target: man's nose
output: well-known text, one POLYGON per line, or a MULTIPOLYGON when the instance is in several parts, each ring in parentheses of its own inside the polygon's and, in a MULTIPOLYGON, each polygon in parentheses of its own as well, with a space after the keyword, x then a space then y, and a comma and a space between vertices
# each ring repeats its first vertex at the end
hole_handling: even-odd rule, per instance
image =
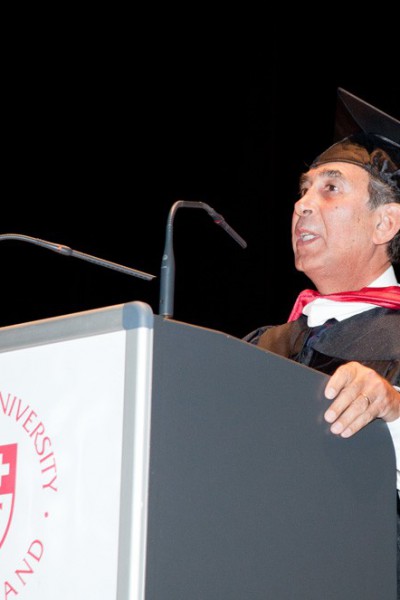
POLYGON ((295 204, 295 205, 294 209, 296 214, 300 217, 311 215, 313 211, 312 204, 312 200, 311 202, 309 195, 308 197, 308 193, 307 193, 299 199, 295 204))

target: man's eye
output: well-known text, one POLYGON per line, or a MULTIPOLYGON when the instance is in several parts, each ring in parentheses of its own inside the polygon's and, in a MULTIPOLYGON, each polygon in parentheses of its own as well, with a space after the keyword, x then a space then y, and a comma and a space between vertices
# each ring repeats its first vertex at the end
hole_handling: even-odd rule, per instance
POLYGON ((330 192, 334 192, 338 191, 338 186, 334 184, 328 183, 327 185, 326 183, 325 189, 330 192))
POLYGON ((299 191, 299 197, 303 197, 307 192, 307 188, 301 188, 299 191))

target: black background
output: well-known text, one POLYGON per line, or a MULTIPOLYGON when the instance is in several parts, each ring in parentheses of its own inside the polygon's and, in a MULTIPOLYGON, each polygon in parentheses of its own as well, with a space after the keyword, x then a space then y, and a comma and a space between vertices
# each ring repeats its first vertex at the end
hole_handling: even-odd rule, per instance
POLYGON ((342 87, 395 117, 400 118, 399 88, 392 64, 375 51, 361 57, 347 46, 326 46, 317 59, 312 43, 294 39, 246 44, 218 40, 211 44, 207 31, 194 35, 190 26, 164 30, 163 36, 141 31, 141 21, 113 15, 112 22, 105 13, 100 21, 87 18, 81 26, 78 17, 68 26, 57 21, 51 26, 31 31, 28 18, 22 31, 14 23, 12 40, 6 53, 3 81, 3 148, 1 233, 15 232, 67 245, 76 250, 157 275, 150 283, 22 242, 6 241, 0 246, 1 299, 0 327, 138 300, 149 303, 155 313, 159 312, 159 278, 168 212, 177 199, 204 201, 216 210, 249 244, 244 251, 202 211, 183 208, 177 212, 174 225, 176 272, 174 319, 222 331, 241 337, 261 324, 285 322, 299 290, 311 284, 293 268, 290 234, 291 209, 297 197, 298 177, 312 158, 332 142, 337 86, 342 87))

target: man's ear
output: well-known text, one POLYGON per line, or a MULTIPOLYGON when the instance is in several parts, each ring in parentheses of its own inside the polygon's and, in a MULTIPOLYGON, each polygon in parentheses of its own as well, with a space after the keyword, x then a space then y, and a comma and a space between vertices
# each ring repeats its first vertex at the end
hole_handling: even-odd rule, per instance
POLYGON ((378 244, 384 244, 389 242, 400 230, 400 203, 388 203, 379 206, 376 210, 377 219, 374 234, 374 241, 378 244))

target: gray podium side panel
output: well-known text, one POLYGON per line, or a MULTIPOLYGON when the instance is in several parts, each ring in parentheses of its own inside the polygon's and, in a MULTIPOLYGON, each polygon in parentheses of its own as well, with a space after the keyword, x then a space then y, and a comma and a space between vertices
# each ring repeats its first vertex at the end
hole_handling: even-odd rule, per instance
POLYGON ((146 600, 359 600, 394 600, 396 596, 396 487, 394 450, 386 424, 376 420, 357 435, 347 440, 332 436, 322 416, 329 402, 322 397, 327 376, 223 334, 155 317, 147 553, 146 600))

